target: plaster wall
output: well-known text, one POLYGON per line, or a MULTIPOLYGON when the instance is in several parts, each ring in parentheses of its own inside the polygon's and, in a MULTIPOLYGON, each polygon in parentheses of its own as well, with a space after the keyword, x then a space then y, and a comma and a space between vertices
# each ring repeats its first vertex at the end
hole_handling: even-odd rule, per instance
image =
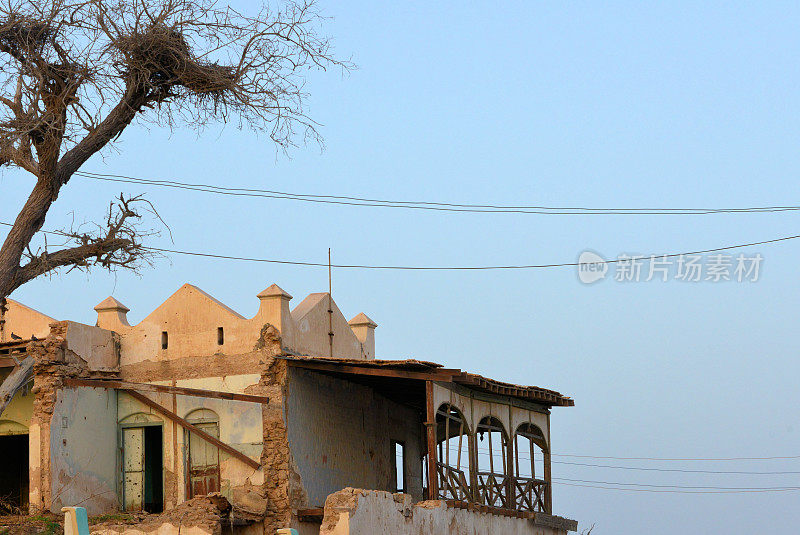
POLYGON ((393 402, 375 393, 373 389, 352 382, 290 367, 286 405, 289 445, 311 507, 321 507, 329 494, 347 486, 387 490, 393 489, 391 440, 404 441, 406 478, 409 492, 417 499, 422 498, 422 434, 421 415, 415 410, 393 402))
POLYGON ((119 357, 114 333, 108 330, 71 321, 66 321, 66 347, 86 362, 89 371, 119 371, 119 357))
POLYGON ((117 332, 120 336, 121 352, 120 366, 125 366, 145 361, 161 362, 199 355, 235 355, 253 351, 258 343, 263 328, 267 323, 278 329, 283 349, 291 352, 319 356, 330 356, 330 330, 334 332, 334 357, 361 359, 374 358, 374 324, 366 325, 359 323, 352 329, 334 301, 329 308, 334 312, 329 316, 328 294, 311 294, 290 313, 289 307, 290 295, 274 285, 258 295, 260 306, 254 318, 246 318, 195 286, 185 284, 139 323, 131 327, 127 320, 128 308, 110 297, 96 307, 99 327, 117 332), (219 343, 220 329, 224 342, 219 343), (166 349, 164 342, 162 333, 166 333, 166 349), (362 340, 353 331, 357 328, 362 340))
MULTIPOLYGON (((26 434, 30 425, 33 411, 34 396, 28 388, 24 388, 16 394, 0 415, 0 436, 5 435, 11 435, 26 434)), ((0 384, 9 373, 4 373, 0 370, 0 384)))
POLYGON ((5 315, 6 322, 3 331, 3 335, 0 342, 11 341, 11 332, 24 339, 28 339, 34 336, 41 339, 47 336, 50 330, 49 325, 56 320, 31 308, 11 299, 7 299, 7 311, 5 315))
MULTIPOLYGON (((261 406, 255 403, 185 396, 177 396, 177 414, 189 420, 193 412, 204 408, 212 411, 219 417, 220 440, 256 460, 260 459, 263 447, 262 413, 261 406)), ((262 470, 256 470, 220 451, 220 464, 221 494, 233 502, 233 489, 245 485, 259 486, 263 484, 264 475, 262 470)), ((242 393, 247 387, 259 384, 260 374, 182 380, 176 381, 176 386, 242 393)), ((188 456, 188 431, 183 430, 177 434, 177 445, 183 462, 179 463, 177 472, 179 485, 179 493, 185 496, 186 466, 185 460, 188 456)))
POLYGON ((332 313, 328 313, 329 307, 329 293, 315 293, 310 295, 292 311, 292 318, 296 325, 296 350, 302 354, 318 356, 331 356, 329 332, 334 332, 332 356, 336 357, 357 359, 374 358, 374 337, 371 341, 372 348, 363 349, 362 344, 333 300, 330 300, 330 309, 332 313))
MULTIPOLYGON (((319 535, 427 535, 435 533, 446 533, 453 535, 495 534, 510 535, 566 535, 567 529, 543 525, 537 520, 502 516, 448 507, 444 501, 426 501, 413 505, 409 495, 356 489, 344 489, 329 498, 325 508, 325 515, 319 535)), ((564 524, 570 523, 573 531, 577 526, 573 521, 559 519, 564 524)))
POLYGON ((89 532, 93 535, 219 535, 210 529, 197 526, 184 526, 179 523, 164 523, 157 525, 148 525, 143 528, 132 526, 113 528, 103 527, 99 529, 93 529, 89 532))
POLYGON ((63 388, 57 391, 50 427, 50 438, 52 501, 50 511, 59 513, 62 506, 80 505, 87 508, 88 514, 98 514, 119 509, 117 494, 117 453, 116 394, 114 390, 95 388, 63 388))
MULTIPOLYGON (((262 407, 255 403, 159 393, 147 393, 148 397, 182 417, 190 419, 193 412, 199 409, 211 410, 218 416, 220 440, 256 460, 260 459, 263 448, 262 407)), ((182 427, 167 419, 124 392, 120 392, 117 417, 121 425, 157 423, 162 424, 164 443, 165 499, 170 507, 182 502, 187 495, 186 482, 186 460, 188 456, 188 432, 182 427)), ((261 486, 264 481, 263 470, 255 470, 224 452, 220 452, 220 486, 223 495, 233 502, 235 488, 243 486, 261 486)), ((261 377, 258 373, 243 375, 186 379, 171 381, 155 381, 151 383, 229 392, 243 392, 250 386, 257 385, 261 377)))

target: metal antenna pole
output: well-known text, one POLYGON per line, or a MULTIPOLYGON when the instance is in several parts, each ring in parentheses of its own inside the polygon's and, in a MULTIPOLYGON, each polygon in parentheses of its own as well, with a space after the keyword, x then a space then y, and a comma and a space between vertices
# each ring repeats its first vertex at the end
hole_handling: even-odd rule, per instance
POLYGON ((329 305, 328 309, 329 319, 329 356, 333 358, 333 349, 334 335, 332 327, 332 317, 333 313, 332 306, 332 277, 331 254, 331 250, 329 247, 328 252, 328 268, 329 288, 328 297, 329 305))

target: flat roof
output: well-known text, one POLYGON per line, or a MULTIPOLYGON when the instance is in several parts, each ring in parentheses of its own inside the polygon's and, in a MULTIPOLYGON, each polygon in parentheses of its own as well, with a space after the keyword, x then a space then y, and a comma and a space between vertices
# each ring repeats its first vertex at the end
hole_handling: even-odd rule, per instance
POLYGON ((403 360, 363 360, 305 356, 284 356, 277 357, 291 362, 295 366, 307 369, 347 375, 385 377, 409 380, 449 382, 459 384, 475 390, 531 401, 544 405, 565 407, 574 406, 574 400, 556 391, 533 386, 524 386, 495 380, 475 374, 464 372, 459 369, 444 368, 441 364, 411 359, 403 360))

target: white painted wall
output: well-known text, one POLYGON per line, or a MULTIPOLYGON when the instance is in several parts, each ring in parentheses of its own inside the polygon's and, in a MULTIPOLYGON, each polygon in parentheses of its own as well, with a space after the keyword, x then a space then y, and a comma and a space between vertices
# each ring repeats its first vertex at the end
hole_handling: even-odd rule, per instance
POLYGON ((117 509, 119 505, 117 493, 117 451, 116 394, 115 390, 96 388, 64 388, 58 391, 50 428, 51 469, 52 479, 52 504, 51 511, 59 513, 62 506, 81 506, 87 508, 88 514, 97 514, 117 509))
POLYGON ((566 535, 566 530, 545 526, 532 519, 520 519, 447 507, 444 501, 428 501, 412 505, 411 497, 407 495, 359 489, 345 489, 330 498, 325 510, 325 516, 320 535, 426 535, 433 534, 468 535, 566 535))

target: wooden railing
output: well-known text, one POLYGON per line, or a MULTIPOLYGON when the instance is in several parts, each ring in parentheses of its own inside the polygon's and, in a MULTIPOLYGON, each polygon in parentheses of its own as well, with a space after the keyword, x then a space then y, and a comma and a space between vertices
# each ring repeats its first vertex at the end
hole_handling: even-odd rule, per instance
POLYGON ((548 483, 542 480, 524 477, 516 477, 511 478, 513 486, 514 502, 514 509, 524 511, 547 512, 546 497, 548 483))
POLYGON ((466 502, 470 502, 497 508, 524 511, 549 513, 547 503, 548 483, 543 480, 526 477, 510 477, 504 474, 489 472, 477 472, 477 485, 474 490, 470 488, 469 477, 464 471, 437 461, 438 487, 438 498, 466 502))
POLYGON ((506 509, 512 509, 508 494, 508 480, 507 475, 490 472, 479 472, 477 474, 477 486, 475 494, 475 501, 479 504, 506 509))
POLYGON ((439 499, 449 499, 459 501, 472 501, 469 483, 464 471, 437 461, 438 485, 439 499))

